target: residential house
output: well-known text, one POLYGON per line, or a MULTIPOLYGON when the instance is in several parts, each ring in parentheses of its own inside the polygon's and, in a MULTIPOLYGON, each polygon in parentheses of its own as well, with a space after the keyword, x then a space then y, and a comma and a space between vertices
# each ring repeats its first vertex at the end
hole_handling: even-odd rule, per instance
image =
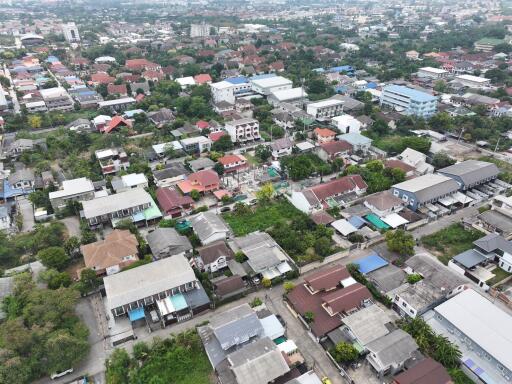
POLYGON ((292 271, 292 261, 285 252, 268 233, 256 231, 245 236, 236 238, 228 244, 235 253, 239 251, 243 252, 247 259, 246 263, 253 273, 260 275, 264 278, 273 279, 277 277, 281 277, 287 272, 292 271))
POLYGON ((366 358, 370 365, 377 373, 380 379, 389 374, 393 375, 401 371, 408 361, 413 361, 419 357, 418 346, 412 336, 400 329, 398 329, 368 344, 367 347, 369 353, 366 358))
POLYGON ((220 180, 218 175, 215 171, 211 170, 204 170, 189 174, 185 180, 177 183, 178 188, 180 189, 183 194, 189 194, 193 189, 201 193, 205 193, 212 192, 220 188, 220 180))
POLYGON ((118 84, 120 85, 112 84, 108 84, 107 87, 107 93, 110 95, 116 95, 125 97, 129 95, 127 89, 126 84, 118 84))
POLYGON ((343 140, 333 141, 320 144, 316 149, 316 153, 321 160, 328 161, 332 161, 343 156, 346 156, 352 153, 353 148, 351 144, 343 140))
POLYGON ((180 140, 180 144, 182 145, 184 151, 190 154, 199 154, 205 152, 209 152, 211 149, 212 142, 209 138, 202 136, 198 136, 194 137, 188 137, 180 140))
POLYGON ((145 224, 161 217, 161 214, 148 192, 143 189, 131 189, 124 192, 88 200, 82 202, 83 209, 82 216, 88 223, 92 227, 100 226, 106 223, 110 223, 115 227, 116 223, 122 220, 129 219, 136 223, 141 222, 145 224))
POLYGON ((57 88, 40 89, 39 91, 44 101, 48 111, 70 111, 74 109, 74 103, 72 99, 66 90, 62 87, 55 87, 57 88))
POLYGON ((156 228, 155 230, 147 234, 146 239, 153 256, 153 260, 157 260, 178 255, 185 256, 188 260, 192 255, 193 248, 187 237, 181 235, 173 228, 156 228))
POLYGON ((259 123, 256 119, 250 118, 244 118, 240 119, 225 122, 225 130, 230 136, 233 143, 237 143, 251 141, 260 139, 259 123))
POLYGON ((108 109, 112 112, 122 112, 133 106, 136 102, 135 98, 129 97, 122 97, 122 98, 110 100, 100 101, 98 104, 98 108, 100 109, 104 108, 108 109))
POLYGON ((159 260, 116 274, 105 277, 104 282, 106 296, 105 300, 107 310, 116 318, 120 316, 128 315, 129 320, 133 322, 145 318, 144 310, 148 306, 156 304, 162 320, 162 326, 171 322, 178 322, 186 320, 196 314, 210 308, 210 303, 208 297, 196 277, 187 259, 181 255, 176 255, 159 260))
POLYGON ((202 247, 197 249, 198 255, 196 258, 196 264, 200 270, 213 273, 225 268, 228 266, 228 261, 234 259, 234 254, 232 250, 228 247, 224 241, 218 241, 202 247))
POLYGON ((395 159, 387 159, 383 161, 383 164, 385 168, 394 169, 396 168, 402 170, 404 173, 406 178, 411 178, 415 176, 415 173, 416 169, 412 166, 408 164, 401 160, 395 159))
POLYGON ((130 165, 128 155, 121 149, 113 148, 111 149, 107 149, 99 150, 95 151, 95 156, 98 160, 100 164, 101 170, 103 175, 114 174, 122 170, 126 171, 130 165))
POLYGON ((404 372, 394 376, 391 384, 419 384, 423 383, 450 384, 454 384, 454 382, 444 366, 431 358, 424 358, 424 359, 415 364, 404 372))
POLYGON ((181 195, 177 190, 170 188, 162 187, 157 189, 156 193, 156 197, 159 205, 162 210, 166 216, 170 216, 173 218, 181 217, 192 210, 194 206, 194 200, 189 196, 185 195, 181 195))
POLYGON ((455 180, 449 177, 438 174, 428 174, 399 183, 392 186, 392 191, 393 195, 402 199, 410 209, 415 211, 428 204, 434 203, 453 194, 458 191, 459 186, 455 180))
POLYGON ((90 200, 95 197, 95 189, 92 181, 84 177, 70 180, 64 180, 62 183, 62 188, 57 191, 49 192, 49 199, 52 206, 55 211, 66 207, 70 201, 81 202, 79 201, 90 200))
POLYGON ((288 295, 287 299, 293 309, 303 317, 309 312, 313 313, 314 317, 314 321, 309 325, 314 336, 319 340, 325 339, 328 334, 342 325, 342 319, 348 315, 362 308, 367 304, 371 304, 371 295, 367 288, 358 283, 353 280, 345 266, 339 265, 335 265, 304 277, 304 283, 296 286, 288 295))
POLYGON ((233 155, 226 155, 218 159, 218 161, 223 167, 224 173, 228 173, 244 171, 248 168, 248 164, 247 160, 244 156, 240 155, 236 155, 232 154, 233 155))
POLYGON ((191 225, 194 231, 203 245, 208 245, 217 241, 227 239, 231 231, 221 218, 221 217, 210 211, 206 211, 191 217, 190 220, 191 225))
POLYGON ((493 233, 481 238, 473 242, 474 250, 485 256, 486 259, 497 262, 498 266, 507 272, 512 272, 512 243, 499 234, 493 233))
POLYGON ((138 242, 136 237, 128 230, 116 230, 106 235, 104 240, 80 246, 80 250, 84 258, 85 268, 89 268, 95 271, 97 275, 111 275, 116 273, 138 260, 138 242))
POLYGON ((151 112, 148 113, 148 119, 159 128, 160 128, 167 124, 172 123, 175 119, 174 113, 169 109, 167 108, 161 108, 160 110, 151 112))
POLYGON ((321 210, 329 207, 328 201, 332 201, 342 205, 345 204, 343 200, 349 198, 351 194, 357 195, 361 195, 365 193, 367 188, 366 184, 360 175, 349 175, 296 192, 292 192, 292 194, 289 198, 290 202, 298 209, 305 213, 309 214, 317 210, 321 210))
POLYGON ((426 155, 420 152, 410 148, 406 148, 401 154, 397 156, 398 159, 411 166, 415 168, 415 174, 419 176, 419 175, 423 175, 429 173, 433 173, 434 169, 432 165, 427 163, 426 159, 426 155))
POLYGON ((35 183, 35 175, 33 170, 29 168, 24 168, 15 171, 8 176, 8 180, 11 187, 15 189, 20 189, 24 191, 32 191, 34 187, 35 183))
POLYGON ((418 52, 414 50, 410 50, 405 53, 406 58, 410 60, 419 60, 420 55, 419 52, 418 52))
POLYGON ((405 262, 405 271, 409 274, 418 274, 422 276, 422 280, 414 284, 407 283, 387 293, 388 297, 393 300, 393 309, 398 312, 401 316, 414 318, 422 315, 429 310, 447 299, 460 293, 469 286, 469 280, 429 256, 421 255, 415 255, 405 262))
POLYGON ((336 132, 333 131, 327 128, 315 128, 313 132, 318 144, 321 144, 329 142, 334 141, 336 137, 336 132))
POLYGON ((161 66, 158 64, 151 62, 148 60, 144 58, 141 58, 137 59, 127 59, 124 66, 129 70, 133 70, 136 71, 141 72, 144 70, 150 70, 157 71, 161 70, 161 66))
POLYGON ((512 239, 512 198, 501 195, 491 198, 491 209, 479 214, 475 224, 479 225, 482 229, 488 233, 496 233, 501 235, 508 240, 512 239))
POLYGON ((164 169, 158 170, 153 170, 153 177, 156 185, 161 188, 173 186, 179 182, 185 180, 190 171, 186 169, 184 165, 180 162, 166 164, 164 169))
POLYGON ((289 137, 285 137, 278 139, 270 143, 270 147, 272 151, 272 159, 277 160, 283 156, 287 156, 292 154, 293 143, 289 137))
POLYGON ((342 133, 360 133, 361 127, 361 122, 357 119, 347 114, 341 114, 343 115, 336 116, 331 119, 334 126, 342 133))
POLYGON ((82 118, 78 118, 80 119, 75 120, 70 123, 66 125, 66 128, 72 131, 79 132, 87 132, 91 131, 91 123, 89 120, 82 118))
POLYGON ((132 189, 138 188, 147 189, 148 187, 148 181, 146 177, 143 173, 134 173, 121 176, 114 176, 111 181, 112 189, 117 193, 126 191, 132 189))
POLYGON ((246 286, 241 276, 237 275, 232 275, 234 276, 222 277, 211 282, 212 283, 215 295, 221 300, 227 299, 231 297, 239 295, 244 293, 246 289, 246 286))
POLYGON ((369 138, 358 133, 350 132, 352 133, 348 133, 342 134, 337 136, 338 139, 345 141, 352 145, 353 151, 358 153, 361 152, 366 155, 370 150, 372 142, 372 139, 369 138))
POLYGON ((380 217, 384 217, 389 215, 393 213, 397 213, 403 210, 405 203, 403 200, 398 197, 393 195, 390 191, 383 191, 367 196, 363 204, 370 209, 375 214, 380 217))
POLYGON ((214 161, 207 157, 200 157, 197 159, 193 160, 188 163, 189 168, 194 172, 196 172, 204 170, 209 170, 213 169, 215 165, 214 161))

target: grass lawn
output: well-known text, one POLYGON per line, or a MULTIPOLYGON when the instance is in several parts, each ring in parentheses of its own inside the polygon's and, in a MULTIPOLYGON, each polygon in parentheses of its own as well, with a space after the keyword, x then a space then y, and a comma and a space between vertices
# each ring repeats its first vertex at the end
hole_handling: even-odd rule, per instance
POLYGON ((456 223, 433 234, 426 236, 421 239, 421 243, 427 248, 434 253, 443 264, 447 265, 449 260, 454 256, 460 253, 472 248, 474 241, 485 235, 481 232, 475 229, 465 230, 461 224, 456 223))
POLYGON ((285 225, 295 219, 304 215, 304 214, 287 201, 282 199, 271 202, 259 204, 254 207, 246 214, 236 214, 232 212, 224 214, 223 217, 230 226, 236 236, 243 236, 258 230, 262 231, 277 225, 285 225))
POLYGON ((500 268, 501 267, 497 267, 491 272, 496 275, 493 278, 486 282, 489 286, 492 286, 500 282, 511 275, 511 273, 509 273, 500 268))

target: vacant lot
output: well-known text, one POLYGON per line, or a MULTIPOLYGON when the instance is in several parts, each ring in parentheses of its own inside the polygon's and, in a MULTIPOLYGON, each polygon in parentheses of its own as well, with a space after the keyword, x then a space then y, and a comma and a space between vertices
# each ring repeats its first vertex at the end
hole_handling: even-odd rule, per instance
POLYGON ((436 255, 443 264, 447 265, 449 260, 454 256, 460 253, 472 248, 474 241, 485 235, 481 232, 475 229, 465 230, 462 225, 457 223, 441 230, 431 235, 426 236, 421 239, 422 244, 436 255))
POLYGON ((241 213, 239 212, 233 212, 222 215, 226 221, 230 226, 236 236, 243 236, 255 231, 259 230, 263 231, 272 227, 280 225, 286 225, 295 219, 305 215, 284 199, 280 199, 266 203, 262 203, 241 213))

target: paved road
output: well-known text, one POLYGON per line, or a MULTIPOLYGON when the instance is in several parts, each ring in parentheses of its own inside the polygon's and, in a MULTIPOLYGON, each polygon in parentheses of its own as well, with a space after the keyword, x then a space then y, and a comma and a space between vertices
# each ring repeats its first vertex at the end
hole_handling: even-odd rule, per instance
POLYGON ((482 204, 481 202, 480 204, 462 209, 450 215, 445 216, 435 221, 411 231, 415 238, 418 239, 436 232, 455 223, 459 222, 465 217, 470 217, 475 215, 478 213, 478 209, 482 204))
POLYGON ((8 69, 6 64, 4 64, 4 70, 5 76, 10 80, 11 84, 9 88, 9 93, 12 100, 14 113, 18 115, 21 111, 20 105, 17 96, 16 91, 15 91, 12 79, 9 69, 8 69))
POLYGON ((33 230, 35 223, 32 204, 26 197, 18 197, 17 200, 18 206, 22 216, 23 224, 22 228, 22 232, 29 232, 33 230))

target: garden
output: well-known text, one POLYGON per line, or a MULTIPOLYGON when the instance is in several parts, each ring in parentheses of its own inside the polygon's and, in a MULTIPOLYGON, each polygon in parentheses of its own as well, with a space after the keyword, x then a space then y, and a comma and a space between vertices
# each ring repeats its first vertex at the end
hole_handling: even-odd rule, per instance
POLYGON ((472 248, 474 241, 484 236, 483 233, 475 229, 470 229, 466 230, 460 223, 456 223, 437 232, 422 238, 421 243, 427 248, 434 253, 443 264, 447 265, 451 258, 456 255, 472 248))

